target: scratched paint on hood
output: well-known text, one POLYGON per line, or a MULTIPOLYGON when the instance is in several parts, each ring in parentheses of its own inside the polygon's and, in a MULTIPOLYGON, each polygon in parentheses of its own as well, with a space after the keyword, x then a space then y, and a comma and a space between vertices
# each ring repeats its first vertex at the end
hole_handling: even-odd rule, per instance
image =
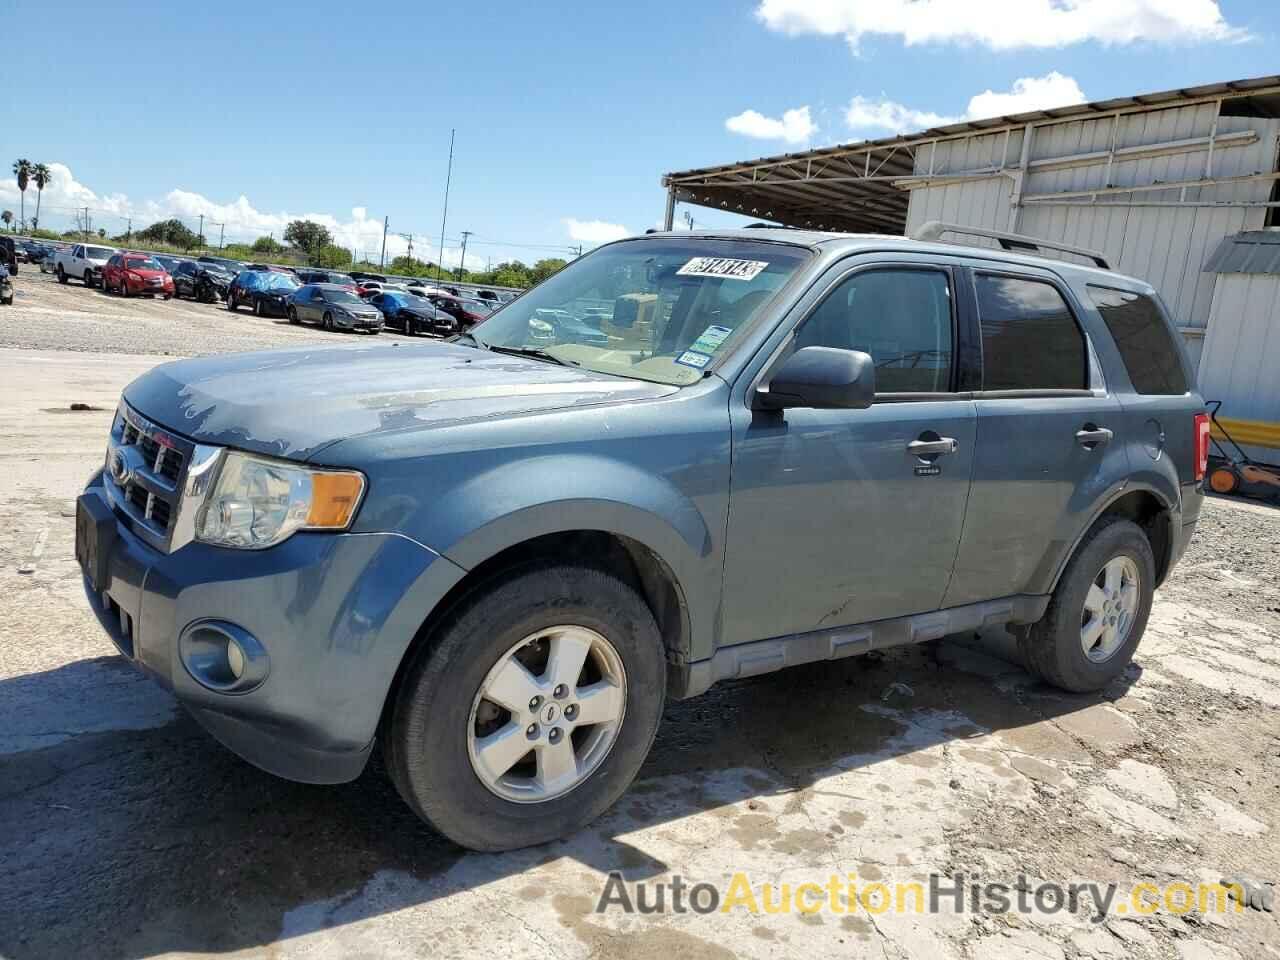
POLYGON ((658 397, 675 392, 676 387, 620 378, 452 344, 376 344, 307 347, 209 357, 166 363, 143 375, 125 389, 125 400, 149 419, 198 442, 224 445, 273 456, 304 460, 336 441, 386 431, 436 427, 459 422, 658 397))

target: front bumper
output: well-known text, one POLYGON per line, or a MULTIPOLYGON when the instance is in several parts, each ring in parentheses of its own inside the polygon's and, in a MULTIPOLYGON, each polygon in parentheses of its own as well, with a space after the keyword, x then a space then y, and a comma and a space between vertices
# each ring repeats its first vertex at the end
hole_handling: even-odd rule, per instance
MULTIPOLYGON (((463 575, 462 569, 412 540, 395 534, 298 534, 274 548, 258 551, 231 550, 194 542, 165 555, 135 536, 129 519, 115 513, 115 529, 99 591, 84 577, 87 602, 121 653, 168 688, 207 731, 242 758, 276 775, 305 782, 334 783, 356 778, 367 761, 385 698, 404 654, 428 612, 463 575), (269 673, 261 685, 245 693, 221 693, 198 682, 184 665, 177 640, 189 624, 209 618, 231 623, 257 638, 269 657, 269 673)), ((100 475, 95 475, 84 493, 107 501, 100 475)))

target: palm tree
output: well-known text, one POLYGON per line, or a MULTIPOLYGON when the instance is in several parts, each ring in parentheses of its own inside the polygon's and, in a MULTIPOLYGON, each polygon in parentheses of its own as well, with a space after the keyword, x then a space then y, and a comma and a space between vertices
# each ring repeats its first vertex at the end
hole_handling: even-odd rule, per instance
POLYGON ((7 228, 12 224, 14 217, 13 212, 7 209, 0 213, 0 218, 7 228))
POLYGON ((52 180, 52 174, 48 166, 44 163, 35 163, 32 168, 30 174, 31 180, 35 183, 37 190, 37 209, 32 228, 34 230, 39 218, 41 197, 43 190, 52 180))
POLYGON ((13 171, 17 179, 17 184, 21 194, 20 219, 20 224, 25 223, 25 191, 29 183, 29 179, 33 166, 28 159, 17 159, 13 165, 13 171))

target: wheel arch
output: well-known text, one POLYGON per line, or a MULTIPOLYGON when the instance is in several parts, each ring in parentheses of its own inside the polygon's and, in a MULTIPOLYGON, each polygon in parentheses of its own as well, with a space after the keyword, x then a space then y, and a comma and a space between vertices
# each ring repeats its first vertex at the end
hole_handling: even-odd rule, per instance
POLYGON ((430 645, 437 630, 454 610, 498 579, 523 566, 564 562, 567 558, 611 573, 635 589, 653 614, 662 636, 668 665, 686 662, 691 643, 692 627, 685 589, 671 565, 648 543, 614 530, 578 528, 542 533, 506 545, 470 568, 428 611, 402 655, 384 700, 380 728, 384 728, 408 668, 422 649, 430 645))
POLYGON ((1156 587, 1162 584, 1171 565, 1173 541, 1173 524, 1178 508, 1169 502, 1165 495, 1155 487, 1131 485, 1114 495, 1100 506, 1062 557, 1054 573, 1050 591, 1055 590, 1067 566, 1089 534, 1101 523, 1110 518, 1118 516, 1133 522, 1143 530, 1151 546, 1156 568, 1156 587))

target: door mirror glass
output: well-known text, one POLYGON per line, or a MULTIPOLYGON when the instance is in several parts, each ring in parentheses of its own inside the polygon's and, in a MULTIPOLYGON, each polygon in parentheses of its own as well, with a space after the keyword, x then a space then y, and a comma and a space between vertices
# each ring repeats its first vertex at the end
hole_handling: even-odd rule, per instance
POLYGON ((876 370, 871 355, 861 351, 815 346, 798 349, 782 363, 767 383, 756 389, 755 406, 760 409, 810 408, 819 409, 863 409, 872 405, 876 389, 876 370))

